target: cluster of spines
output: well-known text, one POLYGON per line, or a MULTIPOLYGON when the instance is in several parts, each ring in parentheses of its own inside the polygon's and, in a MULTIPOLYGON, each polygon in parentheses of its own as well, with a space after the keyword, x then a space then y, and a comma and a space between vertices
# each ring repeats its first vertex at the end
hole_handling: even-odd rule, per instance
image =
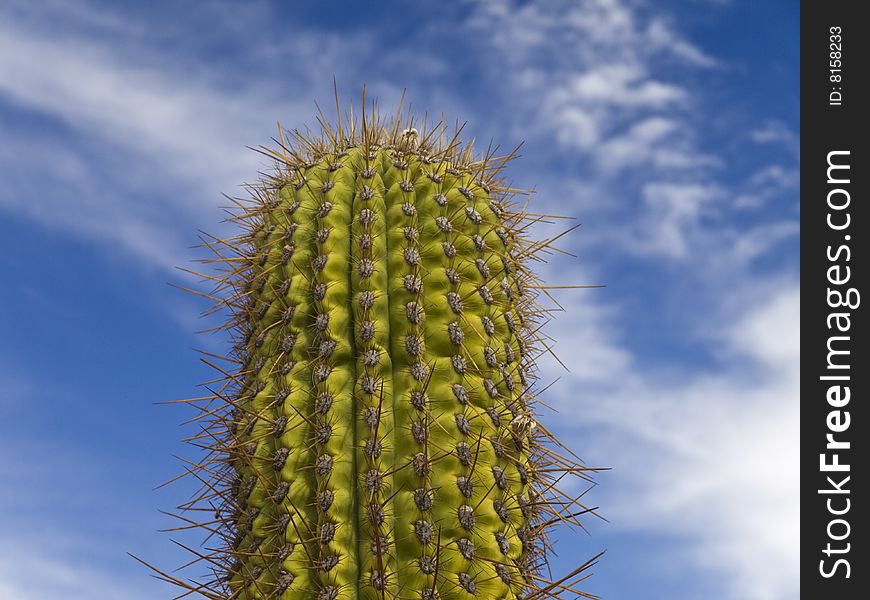
MULTIPOLYGON (((363 118, 363 132, 326 129, 320 142, 297 134, 298 151, 281 144, 273 156, 282 162, 274 178, 263 183, 235 220, 249 223, 251 235, 230 240, 208 239, 206 243, 229 268, 211 297, 232 312, 229 325, 239 332, 234 359, 241 364, 205 402, 201 419, 212 422, 194 442, 210 439, 208 457, 189 471, 204 481, 204 491, 182 508, 217 507, 218 521, 205 524, 229 543, 199 557, 212 564, 216 579, 195 589, 209 598, 279 598, 293 588, 320 600, 342 597, 339 580, 360 582, 351 597, 437 599, 462 590, 470 597, 497 588, 505 598, 543 598, 574 590, 569 579, 549 582, 540 574, 546 560, 546 531, 560 520, 575 523, 578 499, 560 493, 556 484, 566 472, 583 477, 588 469, 554 451, 555 440, 542 426, 533 431, 533 361, 544 311, 535 304, 538 285, 524 263, 532 253, 549 247, 524 241, 526 226, 542 218, 510 210, 506 203, 513 191, 503 188, 495 175, 507 159, 470 160, 471 150, 451 142, 436 149, 430 132, 420 136, 401 133, 398 118, 389 128, 363 118), (335 446, 335 409, 356 411, 356 420, 335 446), (458 506, 440 507, 433 499, 445 485, 453 485, 462 499, 458 506), (452 397, 430 399, 428 392, 433 377, 447 377, 452 397), (334 187, 356 188, 352 203, 336 206, 328 200, 334 187), (403 580, 408 569, 426 576, 426 587, 411 590, 403 580), (334 543, 342 531, 344 540, 358 541, 356 562, 340 553, 350 545, 334 543), (427 363, 426 345, 449 344, 450 350, 427 363), (339 249, 328 245, 335 228, 352 231, 339 249), (357 509, 357 518, 340 521, 334 515, 336 501, 345 503, 340 518, 357 509), (352 507, 347 484, 364 494, 364 500, 352 507), (487 502, 499 521, 478 518, 487 502), (330 285, 344 276, 350 263, 349 287, 330 285), (427 328, 447 331, 441 340, 426 335, 427 328), (360 164, 342 162, 355 147, 360 164), (342 579, 329 576, 341 564, 348 572, 342 579), (415 515, 409 530, 400 529, 407 514, 415 515), (411 439, 414 452, 396 456, 411 439), (453 479, 436 481, 433 468, 453 479), (337 461, 344 459, 343 472, 336 482, 337 461), (216 400, 225 402, 224 414, 211 405, 216 400), (347 439, 357 440, 355 460, 347 439), (424 260, 441 267, 423 271, 424 260), (228 284, 235 291, 219 297, 228 284)), ((192 584, 167 577, 190 590, 192 584)))

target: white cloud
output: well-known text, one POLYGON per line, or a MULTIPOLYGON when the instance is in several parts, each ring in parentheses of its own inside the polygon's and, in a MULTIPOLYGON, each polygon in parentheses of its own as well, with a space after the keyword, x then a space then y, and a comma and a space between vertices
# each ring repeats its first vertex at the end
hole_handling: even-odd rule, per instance
POLYGON ((673 148, 667 149, 635 139, 654 123, 671 119, 663 114, 689 108, 691 94, 680 82, 663 79, 657 75, 656 61, 664 56, 695 67, 711 67, 715 61, 681 35, 662 18, 644 20, 626 3, 609 0, 592 0, 585 2, 477 3, 467 25, 473 29, 485 31, 493 48, 492 61, 503 64, 499 71, 511 76, 516 102, 512 109, 528 111, 544 133, 554 136, 565 148, 587 152, 605 174, 612 175, 639 164, 684 168, 698 165, 700 161, 686 129, 682 125, 671 132, 674 139, 673 148), (623 140, 612 140, 620 131, 629 132, 623 140), (610 148, 601 148, 601 142, 610 142, 610 148))
POLYGON ((250 97, 216 93, 215 86, 177 70, 161 70, 85 38, 47 36, 39 33, 23 32, 13 26, 4 26, 0 31, 0 94, 28 110, 37 111, 62 120, 70 127, 149 160, 157 160, 180 176, 203 179, 217 175, 240 181, 257 163, 246 155, 242 162, 237 160, 246 141, 260 128, 265 104, 250 97))
MULTIPOLYGON (((632 365, 631 353, 616 339, 616 326, 620 312, 616 307, 605 300, 613 297, 613 291, 598 288, 583 290, 571 295, 570 300, 563 304, 565 311, 552 314, 553 322, 544 328, 556 338, 555 354, 564 362, 570 376, 585 381, 608 382, 614 373, 630 372, 632 365), (571 332, 570 344, 564 346, 559 335, 550 330, 557 329, 561 332, 571 332)), ((564 264, 555 261, 543 265, 539 270, 543 281, 570 282, 575 285, 596 285, 591 275, 564 264)), ((556 378, 566 374, 557 369, 546 373, 547 377, 556 378)), ((564 388, 570 387, 563 384, 558 384, 564 388)))
POLYGON ((741 190, 734 201, 737 208, 751 210, 764 207, 769 203, 787 194, 797 200, 797 192, 800 180, 799 168, 795 166, 786 166, 774 163, 763 166, 752 173, 745 183, 741 186, 741 190))
MULTIPOLYGON (((770 251, 776 245, 798 232, 795 221, 786 215, 747 227, 737 228, 721 218, 740 198, 732 198, 728 188, 711 179, 661 181, 652 178, 639 189, 642 202, 627 213, 619 213, 619 226, 599 225, 593 230, 586 230, 577 236, 595 249, 596 255, 609 256, 618 253, 641 259, 652 270, 671 263, 680 263, 686 281, 699 279, 706 286, 717 287, 714 272, 722 276, 726 273, 742 285, 749 282, 745 268, 749 261, 770 251)), ((605 196, 599 192, 593 197, 603 202, 614 202, 615 191, 605 196)))
POLYGON ((93 566, 99 561, 94 561, 87 551, 83 552, 81 544, 68 543, 59 549, 55 543, 33 547, 22 534, 18 539, 0 538, 0 598, 13 600, 90 600, 96 597, 112 600, 144 600, 152 597, 160 590, 142 584, 146 577, 136 577, 133 569, 101 568, 93 566))
POLYGON ((596 150, 595 161, 602 173, 609 175, 614 175, 630 167, 637 167, 647 169, 690 166, 686 163, 701 162, 703 158, 681 149, 684 144, 681 138, 682 126, 676 119, 666 117, 654 116, 633 123, 626 131, 614 134, 608 139, 602 142, 596 150))
MULTIPOLYGON (((561 211, 569 198, 586 219, 614 226, 598 237, 594 231, 588 238, 608 248, 615 238, 622 243, 615 252, 648 258, 683 262, 690 271, 708 270, 708 256, 719 254, 745 263, 796 232, 791 216, 768 214, 737 232, 729 225, 738 210, 760 208, 792 192, 797 179, 796 166, 780 156, 773 162, 761 162, 754 173, 724 179, 730 148, 720 144, 709 145, 710 96, 687 81, 696 71, 724 77, 731 71, 680 33, 675 17, 642 10, 630 2, 596 0, 581 3, 505 2, 476 4, 469 23, 472 29, 486 31, 494 52, 488 59, 502 65, 511 93, 505 94, 507 109, 528 136, 530 120, 538 129, 531 129, 541 146, 556 141, 573 170, 573 178, 550 186, 561 211), (673 76, 673 65, 680 67, 680 77, 673 76)), ((785 123, 763 119, 761 127, 748 138, 735 132, 739 142, 788 143, 795 138, 785 123)), ((571 172, 556 173, 562 179, 571 172)))
POLYGON ((781 165, 775 164, 766 166, 753 173, 748 183, 753 186, 774 186, 780 188, 796 188, 799 181, 799 171, 796 169, 786 168, 781 165))
POLYGON ((731 257, 739 264, 744 264, 769 252, 771 248, 781 242, 798 235, 800 230, 799 220, 795 219, 784 219, 780 221, 756 227, 747 231, 734 231, 729 234, 733 241, 731 257))
POLYGON ((685 98, 685 92, 678 87, 649 79, 634 65, 611 65, 581 73, 566 76, 568 80, 547 95, 542 112, 550 122, 559 141, 566 147, 592 152, 605 172, 617 171, 632 164, 633 160, 625 160, 626 148, 632 148, 637 160, 643 161, 651 156, 649 142, 651 137, 661 136, 674 130, 666 126, 667 131, 656 131, 668 121, 661 117, 652 117, 631 124, 628 132, 621 141, 611 140, 608 147, 601 148, 602 139, 612 126, 607 126, 607 115, 618 109, 655 109, 679 102, 685 98), (640 146, 631 146, 635 142, 640 142, 640 146))
POLYGON ((684 257, 688 254, 690 243, 686 236, 697 229, 697 222, 706 205, 722 197, 723 191, 718 186, 694 183, 674 183, 652 182, 643 186, 643 195, 648 211, 638 223, 645 233, 638 233, 636 238, 642 251, 649 251, 671 257, 684 257))
POLYGON ((796 157, 799 153, 799 135, 786 124, 778 120, 772 119, 767 121, 760 127, 749 132, 749 136, 752 141, 761 144, 769 144, 780 145, 787 149, 796 157))
MULTIPOLYGON (((703 375, 690 369, 673 377, 643 370, 638 359, 611 362, 605 376, 573 372, 552 388, 547 401, 555 404, 565 422, 571 419, 594 432, 595 454, 615 469, 601 478, 605 484, 595 492, 606 516, 616 528, 685 536, 685 553, 680 558, 720 573, 728 583, 727 597, 743 600, 787 600, 797 596, 798 567, 799 399, 799 288, 793 282, 777 292, 754 299, 758 302, 742 315, 716 315, 718 341, 727 349, 724 367, 703 375)), ((558 335, 557 353, 572 364, 585 364, 590 351, 584 340, 558 335)), ((607 355, 607 333, 599 332, 591 357, 607 355)), ((589 433, 576 446, 589 445, 589 433)), ((612 345, 609 352, 620 354, 619 345, 612 345)))
POLYGON ((660 17, 652 19, 647 28, 646 33, 650 41, 654 46, 666 49, 675 56, 691 64, 701 67, 713 67, 718 65, 718 61, 704 52, 700 48, 677 35, 674 29, 660 17))
POLYGON ((676 86, 648 79, 636 64, 618 64, 590 70, 584 73, 575 75, 571 81, 554 95, 564 95, 570 98, 619 106, 661 108, 685 98, 685 91, 676 86))
POLYGON ((185 246, 168 219, 190 218, 197 211, 218 205, 221 190, 231 190, 257 170, 260 160, 244 147, 255 139, 263 112, 251 98, 227 97, 201 81, 195 84, 189 76, 170 70, 159 72, 98 42, 67 36, 47 36, 0 22, 0 97, 29 111, 60 121, 77 134, 71 138, 37 129, 21 133, 7 127, 3 167, 7 185, 0 196, 0 207, 64 232, 94 239, 145 258, 146 263, 167 267, 176 263, 185 246))
MULTIPOLYGON (((50 121, 51 127, 3 126, 2 175, 6 184, 0 194, 0 208, 37 221, 47 226, 131 252, 144 260, 144 264, 166 267, 177 265, 192 242, 180 233, 221 220, 222 193, 243 194, 239 185, 255 178, 269 161, 246 147, 263 143, 276 134, 276 118, 299 126, 310 117, 313 97, 288 96, 280 81, 246 79, 240 72, 222 73, 193 58, 175 54, 130 32, 130 22, 83 2, 73 7, 55 3, 53 17, 64 20, 63 35, 37 24, 27 5, 16 5, 0 17, 0 100, 31 117, 50 121), (129 45, 118 42, 129 37, 129 45)), ((327 33, 299 32, 280 46, 258 45, 255 52, 272 52, 271 61, 290 55, 297 60, 287 61, 284 76, 309 89, 325 87, 316 74, 348 63, 337 56, 355 56, 367 46, 359 36, 342 37, 327 33)))

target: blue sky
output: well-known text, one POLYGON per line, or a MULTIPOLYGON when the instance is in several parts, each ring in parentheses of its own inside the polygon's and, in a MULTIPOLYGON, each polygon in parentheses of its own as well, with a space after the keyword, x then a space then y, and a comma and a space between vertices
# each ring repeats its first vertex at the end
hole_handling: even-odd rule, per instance
POLYGON ((545 400, 560 412, 543 416, 590 465, 611 467, 588 496, 610 522, 589 521, 589 532, 564 532, 558 542, 557 572, 608 549, 585 588, 606 598, 784 600, 798 597, 799 254, 798 141, 798 4, 791 2, 589 0, 371 3, 154 2, 120 3, 10 0, 0 7, 0 352, 0 482, 0 513, 9 517, 0 535, 0 599, 139 600, 173 594, 124 554, 129 551, 165 565, 179 564, 184 554, 155 530, 173 525, 159 512, 187 499, 189 484, 151 490, 178 470, 185 411, 153 403, 194 395, 209 374, 191 348, 222 349, 222 338, 199 335, 201 303, 166 284, 189 283, 174 267, 189 265, 198 228, 222 232, 221 193, 233 194, 267 164, 247 147, 269 142, 278 119, 289 128, 313 123, 314 101, 330 105, 333 75, 345 101, 357 101, 362 83, 389 110, 405 88, 416 111, 468 121, 468 133, 509 148, 524 140, 523 157, 509 167, 516 185, 536 188, 536 207, 577 218, 583 225, 563 245, 578 258, 557 257, 542 269, 548 284, 595 283, 608 287, 560 294, 567 311, 548 329, 569 372, 545 361, 540 368, 546 382, 558 378, 545 400))

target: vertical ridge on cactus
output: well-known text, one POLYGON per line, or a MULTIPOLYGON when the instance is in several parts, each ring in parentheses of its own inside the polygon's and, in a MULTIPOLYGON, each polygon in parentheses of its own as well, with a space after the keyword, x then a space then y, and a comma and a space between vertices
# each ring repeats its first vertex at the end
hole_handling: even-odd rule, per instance
POLYGON ((584 593, 573 588, 592 560, 556 582, 547 578, 548 532, 561 522, 580 526, 578 515, 592 511, 560 488, 566 475, 589 480, 589 470, 536 420, 534 358, 550 349, 540 329, 548 312, 537 303, 545 291, 529 266, 551 250, 551 240, 529 241, 528 228, 547 217, 527 213, 514 200, 522 192, 505 185, 501 172, 517 151, 499 157, 490 148, 480 157, 441 123, 416 129, 411 116, 384 119, 363 101, 363 114, 330 124, 320 113, 320 135, 281 132, 275 148, 259 148, 276 163, 272 173, 250 188, 250 198, 233 200, 232 219, 241 232, 228 240, 207 236, 202 241, 221 271, 202 275, 215 284, 213 311, 228 313, 228 322, 216 328, 230 330, 234 345, 228 357, 235 369, 214 365, 221 377, 208 385, 209 396, 187 401, 198 409, 202 433, 190 441, 207 454, 187 470, 202 486, 177 517, 209 532, 208 550, 192 551, 214 577, 194 584, 158 570, 160 577, 207 598, 248 600, 537 599, 584 593))

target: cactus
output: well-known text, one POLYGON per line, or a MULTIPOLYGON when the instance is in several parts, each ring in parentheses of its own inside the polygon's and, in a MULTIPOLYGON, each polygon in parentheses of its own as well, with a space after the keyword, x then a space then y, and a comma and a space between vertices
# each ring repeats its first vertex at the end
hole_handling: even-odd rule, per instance
POLYGON ((536 418, 534 358, 547 348, 539 329, 547 313, 537 302, 543 290, 529 267, 553 242, 527 240, 528 225, 545 218, 519 210, 501 172, 516 151, 501 157, 490 151, 479 157, 441 124, 416 130, 410 116, 380 117, 374 104, 359 122, 351 117, 332 125, 320 114, 321 135, 282 132, 275 148, 260 148, 277 166, 243 199, 234 199, 233 221, 243 227, 238 237, 202 240, 224 271, 203 275, 215 283, 215 309, 227 309, 234 346, 225 363, 206 358, 221 374, 207 398, 194 399, 204 431, 191 441, 209 453, 188 469, 203 485, 179 517, 210 532, 209 551, 193 551, 215 577, 194 584, 160 571, 162 577, 208 598, 248 600, 535 599, 582 593, 572 587, 592 561, 556 582, 545 576, 549 530, 560 522, 575 523, 585 508, 558 485, 566 473, 586 479, 588 469, 558 451, 562 446, 536 418), (210 516, 201 523, 190 518, 193 509, 210 516))

